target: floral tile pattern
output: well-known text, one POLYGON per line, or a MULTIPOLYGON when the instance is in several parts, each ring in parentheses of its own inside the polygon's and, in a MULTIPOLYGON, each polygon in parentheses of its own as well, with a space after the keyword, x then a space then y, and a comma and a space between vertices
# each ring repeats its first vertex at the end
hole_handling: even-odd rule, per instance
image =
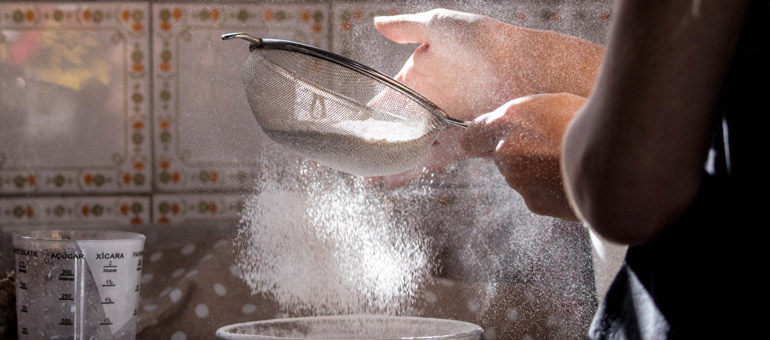
POLYGON ((137 193, 150 191, 151 152, 150 139, 150 91, 148 3, 38 3, 0 3, 0 113, 0 194, 63 193, 137 193))
POLYGON ((218 191, 241 190, 260 174, 256 167, 270 145, 253 119, 240 83, 240 70, 247 53, 246 42, 222 42, 218 37, 225 32, 243 31, 259 36, 289 39, 333 50, 391 75, 396 73, 415 46, 395 44, 378 35, 372 23, 373 16, 422 11, 445 4, 455 9, 486 14, 522 26, 570 32, 600 41, 610 17, 609 5, 599 2, 581 4, 539 5, 529 1, 508 4, 473 2, 442 3, 425 1, 404 3, 360 2, 322 2, 279 4, 189 4, 157 3, 151 9, 147 2, 116 3, 96 2, 57 3, 19 2, 0 4, 0 72, 3 89, 0 100, 0 194, 113 193, 185 192, 214 189, 218 191), (35 100, 43 95, 47 101, 35 100))
MULTIPOLYGON (((522 4, 506 10, 502 9, 497 12, 505 14, 498 16, 488 13, 488 14, 501 20, 524 27, 554 31, 576 36, 599 43, 603 43, 605 34, 611 17, 612 3, 592 2, 594 3, 563 3, 558 5, 528 4, 522 4)), ((498 8, 502 4, 496 3, 498 8)))
POLYGON ((153 196, 153 214, 154 222, 160 224, 176 224, 188 221, 212 220, 215 219, 222 221, 227 220, 238 220, 243 209, 245 197, 239 194, 212 194, 164 195, 162 194, 153 196))
MULTIPOLYGON (((520 0, 515 2, 471 1, 276 1, 142 1, 0 2, 0 274, 11 257, 7 232, 20 228, 47 227, 81 227, 129 229, 147 234, 147 271, 143 277, 144 338, 201 338, 214 334, 208 328, 250 318, 277 316, 271 301, 254 302, 232 263, 234 253, 223 248, 231 244, 249 190, 255 180, 275 181, 294 169, 292 155, 284 155, 262 134, 248 106, 241 80, 241 68, 249 53, 246 41, 222 42, 220 34, 241 31, 260 37, 292 40, 335 51, 393 76, 417 45, 398 45, 382 37, 371 22, 375 16, 417 12, 440 7, 485 14, 520 26, 561 31, 602 43, 611 12, 609 0, 555 1, 520 0), (215 234, 209 229, 214 227, 227 232, 215 234)), ((550 309, 551 301, 537 290, 509 287, 509 299, 499 302, 511 305, 504 314, 485 316, 485 339, 504 338, 510 333, 518 336, 548 338, 542 334, 565 320, 564 311, 584 300, 561 299, 567 302, 550 309), (494 329, 493 317, 503 326, 494 329)), ((480 290, 447 280, 425 291, 425 303, 432 305, 444 300, 447 308, 432 308, 437 317, 476 315, 480 305, 472 293, 480 290)), ((451 210, 453 196, 439 196, 439 205, 451 210)), ((578 248, 582 243, 562 236, 563 242, 578 248)), ((440 218, 429 216, 432 225, 440 218)))
POLYGON ((107 227, 114 226, 145 224, 150 222, 150 198, 142 196, 100 196, 96 197, 33 198, 6 198, 0 199, 0 226, 5 225, 38 227, 47 225, 56 226, 65 226, 69 225, 86 226, 86 225, 107 227))
POLYGON ((419 6, 414 3, 360 2, 353 3, 335 3, 333 7, 332 26, 334 36, 333 47, 334 52, 362 63, 391 76, 395 75, 417 45, 400 45, 388 40, 380 35, 374 27, 373 20, 374 16, 394 15, 406 13, 412 13, 430 9, 430 6, 419 6))
POLYGON ((220 34, 232 32, 246 32, 256 36, 292 40, 328 49, 329 41, 328 29, 329 5, 312 4, 268 4, 196 5, 156 4, 153 10, 154 121, 155 165, 155 186, 162 191, 183 191, 209 189, 242 189, 259 175, 253 168, 259 161, 267 141, 253 118, 246 99, 241 79, 241 69, 248 54, 248 44, 243 41, 221 41, 220 34))

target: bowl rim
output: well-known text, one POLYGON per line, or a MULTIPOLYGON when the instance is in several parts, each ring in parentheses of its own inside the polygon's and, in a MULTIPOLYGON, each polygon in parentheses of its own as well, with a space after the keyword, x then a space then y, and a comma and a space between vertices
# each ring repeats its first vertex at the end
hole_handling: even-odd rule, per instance
MULTIPOLYGON (((233 329, 240 327, 255 325, 265 325, 297 321, 314 320, 331 320, 357 318, 369 319, 418 320, 433 322, 453 323, 459 325, 467 326, 468 331, 461 333, 447 335, 425 336, 418 336, 395 338, 382 338, 376 340, 399 340, 403 339, 416 340, 431 340, 454 339, 458 337, 466 337, 482 335, 483 329, 478 325, 470 322, 450 319, 410 316, 376 315, 363 314, 353 314, 349 315, 315 316, 282 318, 252 321, 228 325, 218 328, 215 335, 220 339, 231 340, 249 339, 258 334, 239 334, 229 332, 233 329)), ((279 340, 294 340, 313 339, 311 338, 297 338, 266 336, 260 336, 266 340, 270 339, 279 340)))

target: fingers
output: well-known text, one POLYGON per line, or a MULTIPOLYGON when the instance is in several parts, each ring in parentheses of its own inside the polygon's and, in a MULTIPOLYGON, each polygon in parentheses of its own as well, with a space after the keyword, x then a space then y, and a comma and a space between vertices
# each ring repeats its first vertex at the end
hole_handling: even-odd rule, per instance
POLYGON ((486 18, 480 15, 444 9, 440 8, 421 13, 376 17, 374 19, 375 26, 382 35, 391 40, 398 43, 434 43, 436 38, 448 38, 455 39, 468 34, 467 29, 472 26, 478 20, 486 18))
POLYGON ((426 95, 425 90, 433 87, 430 82, 434 81, 433 77, 425 74, 426 70, 422 69, 422 65, 417 66, 416 61, 419 48, 405 63, 400 71, 395 75, 394 79, 405 84, 411 88, 419 92, 424 95, 426 95))
POLYGON ((430 12, 422 12, 424 13, 397 15, 393 16, 375 17, 374 22, 375 26, 380 33, 387 38, 397 43, 421 43, 430 41, 427 32, 432 15, 430 12))
POLYGON ((522 151, 540 152, 544 150, 555 150, 559 148, 562 136, 567 125, 586 99, 572 94, 558 93, 556 94, 541 94, 522 97, 511 101, 491 112, 480 116, 472 122, 463 138, 461 145, 467 153, 480 157, 489 156, 496 150, 503 139, 510 139, 515 141, 522 151))
POLYGON ((430 57, 421 52, 419 48, 404 65, 394 79, 406 85, 421 94, 440 107, 443 107, 448 102, 447 98, 449 90, 442 77, 435 76, 435 62, 429 62, 430 57), (422 60, 418 65, 417 60, 422 60))
POLYGON ((473 120, 461 138, 460 142, 460 146, 464 153, 470 157, 490 157, 496 149, 501 140, 506 134, 511 133, 514 127, 512 123, 505 119, 506 114, 515 101, 512 101, 491 112, 482 115, 473 120))
POLYGON ((462 150, 467 154, 476 157, 485 157, 491 155, 495 148, 498 139, 495 133, 489 127, 486 122, 486 115, 483 115, 472 121, 468 127, 465 135, 462 139, 460 145, 462 150))
POLYGON ((563 189, 560 167, 560 156, 558 152, 547 154, 538 153, 534 154, 522 150, 516 141, 508 139, 503 139, 493 157, 496 165, 510 187, 520 193, 529 209, 536 214, 556 217, 568 220, 577 220, 569 204, 563 189))

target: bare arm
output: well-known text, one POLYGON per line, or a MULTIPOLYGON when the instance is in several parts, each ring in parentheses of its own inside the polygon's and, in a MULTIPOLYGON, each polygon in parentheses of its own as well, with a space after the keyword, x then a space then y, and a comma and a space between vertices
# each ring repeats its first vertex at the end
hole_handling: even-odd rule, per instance
MULTIPOLYGON (((497 138, 484 140, 489 144, 473 150, 491 150, 503 139, 506 145, 517 146, 504 153, 517 155, 516 162, 507 162, 499 169, 514 175, 514 170, 529 166, 532 171, 522 172, 516 177, 514 188, 521 191, 525 183, 529 191, 534 193, 558 191, 561 198, 551 201, 564 203, 561 211, 568 211, 558 172, 559 141, 564 128, 563 110, 555 110, 555 104, 563 102, 556 97, 574 95, 586 98, 594 83, 603 51, 603 46, 581 39, 548 31, 527 29, 504 23, 485 16, 442 9, 419 13, 375 18, 375 26, 385 37, 399 43, 421 43, 395 78, 416 90, 438 105, 451 116, 466 120, 472 120, 484 114, 510 111, 509 117, 502 119, 482 119, 469 130, 451 129, 442 132, 432 149, 431 154, 420 167, 430 171, 438 170, 451 162, 470 157, 493 157, 490 153, 463 152, 458 143, 463 134, 471 134, 466 139, 472 139, 478 131, 495 130, 497 138), (548 170, 555 170, 556 176, 537 176, 532 156, 516 153, 536 149, 557 157, 547 157, 554 162, 548 170), (536 135, 558 143, 546 152, 537 144, 536 135), (538 122, 530 127, 514 128, 511 132, 517 136, 506 136, 501 132, 503 127, 518 127, 525 122, 538 122), (513 99, 544 93, 558 94, 510 104, 513 99), (487 123, 494 126, 480 128, 487 123), (541 184, 548 187, 540 191, 541 184), (546 135, 558 131, 558 135, 546 135), (545 181, 545 177, 554 181, 545 181)), ((410 181, 420 173, 420 168, 406 173, 370 179, 396 188, 410 181)), ((544 202, 551 199, 545 195, 538 194, 538 201, 544 202)), ((540 209, 546 214, 552 214, 549 209, 540 209)), ((527 200, 531 204, 542 206, 532 200, 527 200)))
POLYGON ((618 2, 602 68, 595 87, 587 103, 571 123, 563 141, 562 169, 568 194, 579 215, 601 235, 613 241, 628 244, 644 243, 657 236, 688 207, 697 192, 708 146, 708 136, 715 105, 739 35, 748 2, 742 0, 720 1, 662 1, 629 0, 618 2))
POLYGON ((529 29, 513 26, 509 26, 513 29, 518 30, 520 38, 512 48, 517 50, 504 62, 500 61, 502 69, 513 68, 517 70, 509 73, 514 74, 518 73, 530 75, 532 84, 532 91, 521 95, 549 93, 569 93, 584 97, 588 97, 596 79, 604 51, 604 46, 580 38, 550 31, 529 29))

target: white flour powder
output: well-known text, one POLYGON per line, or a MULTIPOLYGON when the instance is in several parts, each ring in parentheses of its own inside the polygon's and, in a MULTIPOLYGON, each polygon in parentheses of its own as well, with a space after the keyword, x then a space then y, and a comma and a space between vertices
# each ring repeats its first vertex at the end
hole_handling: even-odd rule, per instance
POLYGON ((384 139, 372 139, 368 137, 364 138, 346 133, 275 130, 263 130, 271 139, 297 154, 332 168, 351 174, 359 176, 382 176, 402 172, 415 167, 429 153, 431 144, 435 139, 436 133, 424 135, 417 139, 406 141, 388 141, 384 139))
POLYGON ((285 311, 295 314, 402 313, 415 298, 416 291, 429 276, 431 260, 425 243, 427 239, 420 235, 413 224, 393 213, 392 205, 382 196, 370 192, 356 181, 332 171, 324 172, 315 167, 309 166, 302 170, 306 181, 267 181, 259 183, 253 195, 247 200, 238 241, 241 247, 239 264, 243 271, 243 278, 255 293, 263 294, 276 300, 285 311))

